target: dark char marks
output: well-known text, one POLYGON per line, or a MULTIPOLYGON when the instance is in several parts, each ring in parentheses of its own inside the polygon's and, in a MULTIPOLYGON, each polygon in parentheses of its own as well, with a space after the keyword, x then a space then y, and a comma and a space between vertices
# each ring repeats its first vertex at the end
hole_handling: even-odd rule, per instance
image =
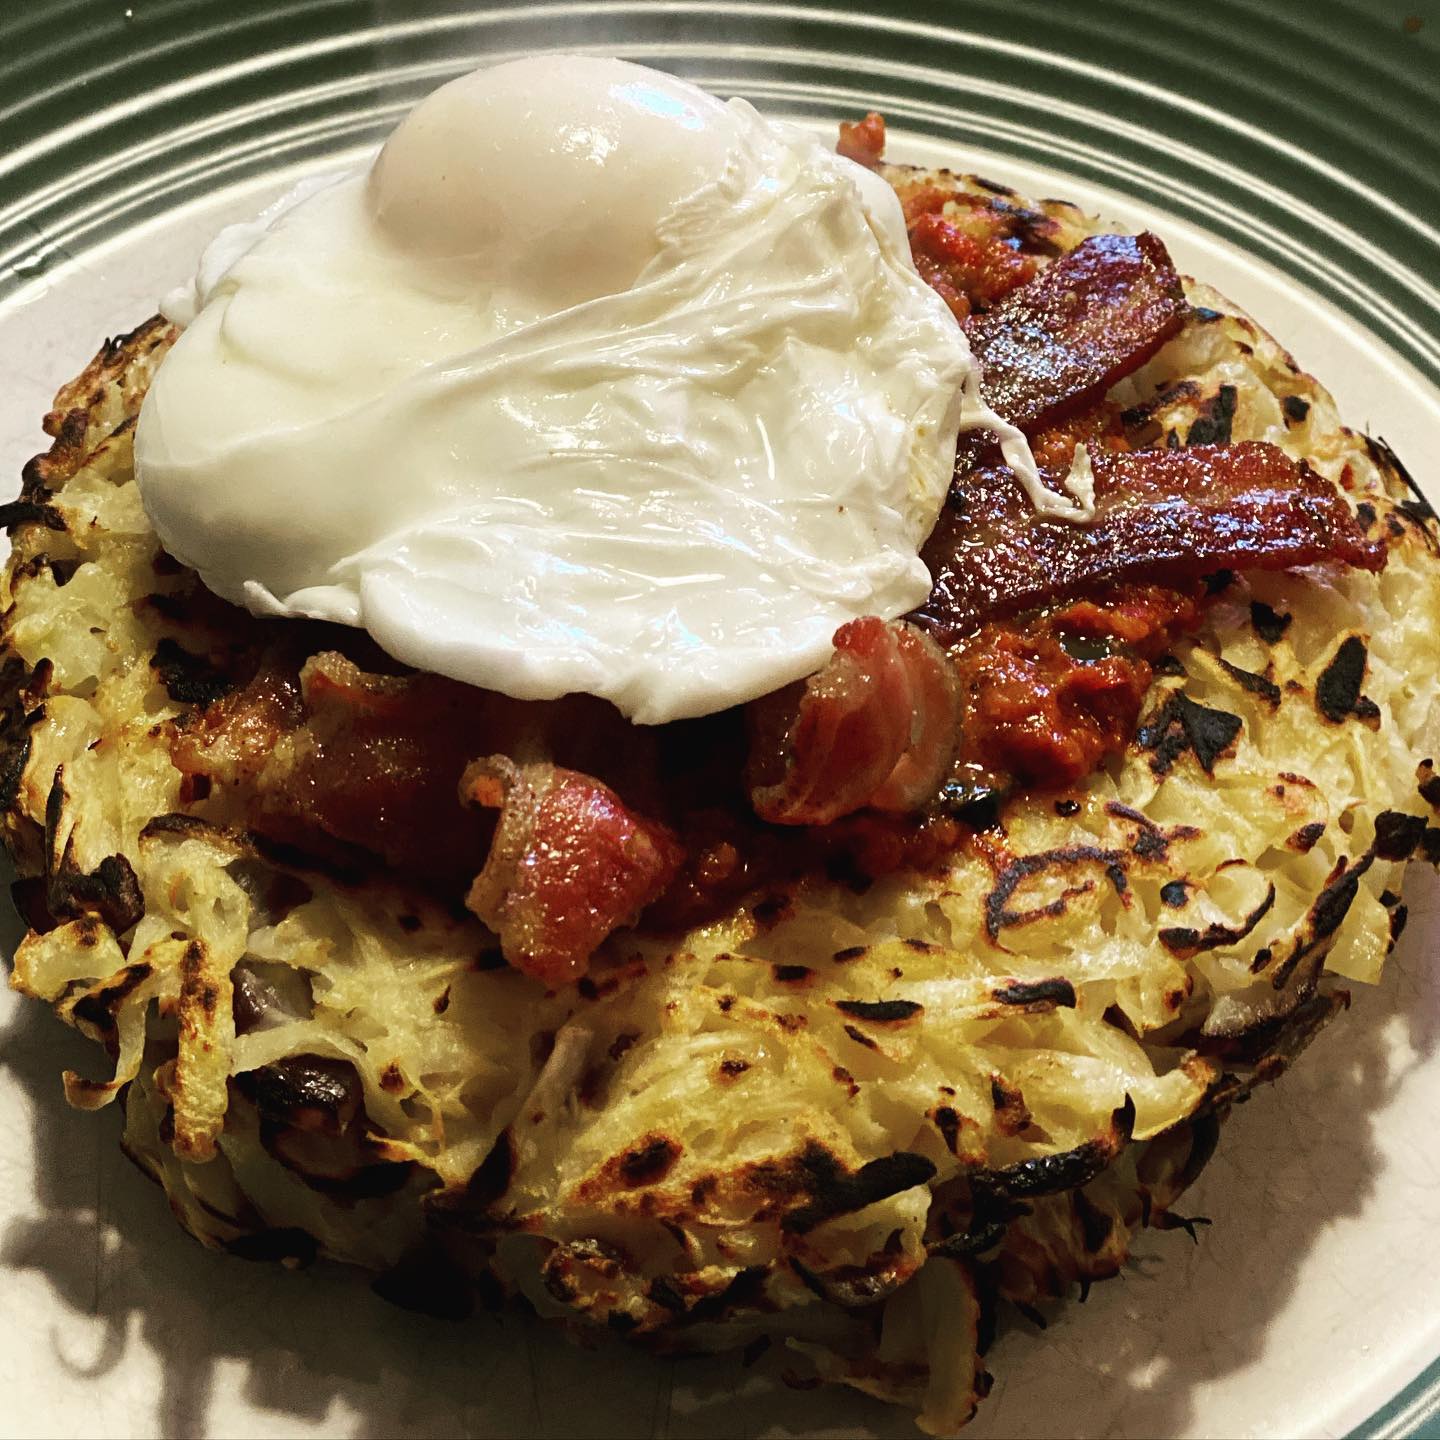
POLYGON ((1194 421, 1186 438, 1186 445, 1230 444, 1236 408, 1237 394, 1234 385, 1221 385, 1214 397, 1210 400, 1204 413, 1194 421))
POLYGON ((812 1145, 804 1153, 801 1160, 808 1170, 810 1202, 789 1212, 782 1221, 782 1229, 791 1234, 805 1234, 826 1221, 855 1211, 929 1181, 937 1173, 934 1163, 917 1153, 902 1151, 868 1162, 852 1173, 843 1173, 834 1157, 820 1147, 812 1145))
POLYGON ((1198 704, 1180 691, 1175 691, 1152 721, 1137 731, 1137 741, 1141 748, 1152 752, 1150 762, 1152 770, 1159 775, 1167 774, 1180 756, 1188 750, 1193 752, 1204 770, 1212 775, 1217 760, 1227 751, 1242 729, 1241 718, 1228 712, 1198 704))
POLYGON ((1219 663, 1226 673, 1248 692, 1254 694, 1273 707, 1279 705, 1282 695, 1281 688, 1265 676, 1246 670, 1220 658, 1219 663))
POLYGON ((1076 996, 1072 983, 1063 977, 1057 977, 1031 982, 1013 980, 992 990, 993 999, 1003 1004, 1022 1007, 1075 1008, 1076 996))
POLYGON ((1366 646, 1360 637, 1351 635, 1343 641, 1319 678, 1316 688, 1316 704, 1323 716, 1338 724, 1358 710, 1368 657, 1366 646))
POLYGON ((921 1003, 900 999, 871 1002, 858 1000, 840 1000, 835 1002, 837 1009, 853 1018, 873 1023, 896 1023, 910 1020, 924 1011, 921 1003))
POLYGON ((1279 641, 1292 622, 1293 617, 1288 613, 1278 612, 1263 601, 1251 601, 1250 609, 1252 625, 1263 640, 1272 645, 1279 641))

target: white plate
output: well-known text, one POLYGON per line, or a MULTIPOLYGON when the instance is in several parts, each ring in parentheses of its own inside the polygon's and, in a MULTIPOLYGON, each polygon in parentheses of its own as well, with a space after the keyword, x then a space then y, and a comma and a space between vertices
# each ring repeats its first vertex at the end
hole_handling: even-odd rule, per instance
MULTIPOLYGON (((908 1417, 848 1392, 790 1391, 763 1365, 747 1372, 738 1359, 655 1361, 609 1344, 584 1352, 518 1315, 455 1326, 394 1310, 368 1293, 363 1277, 324 1265, 296 1275, 207 1253, 177 1230, 158 1190, 118 1155, 118 1117, 68 1112, 57 1079, 65 1065, 98 1075, 104 1060, 39 1007, 0 993, 0 1338, 0 1435, 389 1436, 914 1436, 908 1417)), ((967 1436, 1340 1436, 1360 1425, 1440 1353, 1440 1251, 1430 1237, 1440 1191, 1440 982, 1428 960, 1440 930, 1440 885, 1417 869, 1410 877, 1411 924, 1378 989, 1364 992, 1275 1090, 1263 1090, 1228 1122, 1217 1157, 1181 1207, 1214 1221, 1193 1246, 1180 1232, 1144 1236, 1128 1269, 1039 1333, 1020 1320, 991 1351, 997 1386, 967 1436)), ((893 157, 975 170, 1030 193, 1059 195, 1167 239, 1178 262, 1246 306, 1334 390, 1349 423, 1387 437, 1431 494, 1440 493, 1440 394, 1341 313, 1222 240, 1082 181, 902 133, 891 135, 893 157)), ((290 179, 273 173, 156 221, 56 270, 0 307, 0 347, 8 377, 0 398, 0 475, 13 476, 44 439, 37 425, 58 383, 78 370, 101 339, 148 316, 158 293, 187 274, 200 245, 221 222, 252 211, 290 179)))

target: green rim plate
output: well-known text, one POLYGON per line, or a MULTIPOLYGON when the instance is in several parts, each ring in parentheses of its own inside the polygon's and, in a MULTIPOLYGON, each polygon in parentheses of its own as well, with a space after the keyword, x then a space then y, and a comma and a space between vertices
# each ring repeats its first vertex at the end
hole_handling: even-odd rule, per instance
MULTIPOLYGON (((879 108, 896 127, 965 153, 990 152, 1026 168, 1054 171, 1200 228, 1327 302, 1378 339, 1403 371, 1440 385, 1440 165, 1440 4, 1426 0, 1216 0, 1188 7, 1164 0, 902 0, 868 13, 838 5, 761 0, 491 4, 441 0, 13 0, 0 11, 0 318, 70 285, 92 257, 232 188, 240 191, 376 142, 419 95, 483 59, 556 48, 618 54, 683 74, 722 94, 743 94, 764 110, 824 121, 879 108)), ((1440 1359, 1351 1432, 1359 1436, 1440 1436, 1440 1359)), ((51 387, 74 367, 78 354, 29 382, 51 387)))

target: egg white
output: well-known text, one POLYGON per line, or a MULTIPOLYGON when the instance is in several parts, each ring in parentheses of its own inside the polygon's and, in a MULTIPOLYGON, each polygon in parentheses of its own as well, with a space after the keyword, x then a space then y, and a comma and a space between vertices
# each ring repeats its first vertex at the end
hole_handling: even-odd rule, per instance
POLYGON ((765 121, 743 100, 722 104, 686 82, 619 61, 542 57, 480 71, 434 93, 405 120, 372 166, 332 181, 238 237, 224 237, 202 267, 186 330, 159 371, 138 422, 136 474, 162 543, 219 594, 260 614, 309 616, 363 626, 398 660, 523 699, 596 693, 642 724, 704 714, 762 695, 821 666, 838 625, 862 615, 899 616, 925 600, 930 578, 917 556, 949 485, 957 433, 979 405, 974 366, 960 326, 912 268, 898 203, 884 183, 792 127, 765 121))

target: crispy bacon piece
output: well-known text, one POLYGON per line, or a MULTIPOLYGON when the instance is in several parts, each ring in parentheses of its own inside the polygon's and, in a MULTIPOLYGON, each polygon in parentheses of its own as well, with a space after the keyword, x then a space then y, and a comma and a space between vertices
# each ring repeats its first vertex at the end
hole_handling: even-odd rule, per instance
POLYGON ((551 987, 580 979, 593 952, 614 929, 634 922, 676 876, 684 855, 668 828, 630 812, 612 789, 587 776, 543 762, 520 766, 498 755, 468 765, 460 783, 460 798, 466 805, 500 811, 489 856, 466 896, 466 906, 498 935, 507 962, 551 987))
POLYGON ((1008 469, 976 469, 958 482, 922 554, 934 578, 931 596, 915 617, 946 644, 961 639, 987 619, 1033 609, 1126 581, 1149 581, 1182 588, 1222 568, 1276 570, 1331 559, 1371 571, 1384 567, 1384 547, 1366 538, 1342 497, 1330 483, 1266 442, 1093 455, 1098 515, 1089 526, 1072 525, 1039 519, 1008 469))
POLYGON ((886 142, 885 122, 882 116, 875 112, 869 112, 863 120, 851 123, 845 122, 840 123, 837 153, 843 157, 872 168, 881 162, 886 142))
POLYGON ((192 799, 211 793, 224 814, 228 793, 243 799, 243 813, 234 818, 261 835, 319 859, 347 864, 370 852, 406 874, 446 885, 465 883, 483 861, 489 834, 482 818, 457 806, 453 790, 465 765, 481 746, 476 727, 484 723, 484 697, 464 685, 428 675, 387 676, 370 673, 335 651, 323 651, 303 662, 276 649, 265 655, 252 679, 178 726, 170 746, 173 761, 186 777, 192 799))
POLYGON ((247 682, 217 699, 176 730, 171 742, 172 761, 190 783, 198 778, 230 785, 251 779, 262 771, 281 739, 302 723, 304 712, 298 673, 272 656, 267 656, 247 682))
POLYGON ((483 743, 476 732, 487 725, 486 697, 466 686, 432 675, 382 675, 366 671, 336 651, 323 651, 303 661, 276 648, 265 655, 251 679, 177 727, 170 750, 192 793, 199 779, 225 813, 227 790, 243 798, 244 813, 231 817, 256 833, 319 860, 347 865, 374 854, 402 873, 444 887, 464 884, 483 862, 489 837, 484 819, 454 803, 454 788, 464 767, 483 743))
POLYGON ((542 704, 516 701, 430 673, 376 674, 332 649, 304 657, 275 648, 263 656, 250 680, 178 725, 171 742, 172 759, 187 778, 187 802, 215 792, 212 811, 314 858, 354 864, 376 855, 395 870, 445 890, 463 890, 486 859, 493 819, 457 803, 455 791, 466 765, 478 755, 528 748, 589 772, 591 768, 630 797, 652 803, 657 786, 652 740, 602 701, 576 696, 542 704), (244 814, 230 814, 227 794, 243 798, 244 814))
POLYGON ((1149 232, 1138 236, 1104 235, 1090 237, 967 325, 967 335, 982 369, 983 396, 999 414, 1027 432, 1088 406, 1115 382, 1139 368, 1181 327, 1188 308, 1177 272, 1162 241, 1149 232))
POLYGON ((835 634, 835 654, 825 668, 804 683, 754 703, 750 711, 752 738, 749 774, 752 804, 760 818, 779 825, 820 825, 865 807, 900 813, 920 808, 940 784, 954 755, 958 731, 958 689, 950 664, 936 645, 912 625, 865 617, 842 626, 835 634))
POLYGON ((673 879, 684 856, 669 830, 630 811, 611 787, 576 771, 541 762, 521 767, 500 756, 472 763, 477 752, 497 746, 547 748, 559 736, 558 748, 576 757, 602 746, 610 751, 608 772, 629 790, 643 791, 652 760, 648 737, 634 734, 609 707, 582 699, 534 707, 429 674, 382 675, 368 672, 334 651, 311 656, 301 668, 270 655, 249 683, 213 704, 177 730, 171 752, 182 773, 205 780, 244 796, 243 824, 316 860, 353 864, 377 855, 396 871, 447 893, 470 891, 467 904, 500 935, 506 959, 551 984, 578 978, 595 947, 617 926, 631 922, 673 879))
POLYGON ((317 827, 332 838, 382 856, 390 864, 414 874, 451 881, 472 875, 484 857, 487 834, 483 818, 459 808, 454 801, 455 785, 466 764, 485 743, 487 697, 467 686, 430 674, 387 676, 367 672, 333 650, 310 657, 299 674, 306 710, 305 725, 279 747, 260 779, 264 801, 259 824, 281 838, 288 823, 317 827))

